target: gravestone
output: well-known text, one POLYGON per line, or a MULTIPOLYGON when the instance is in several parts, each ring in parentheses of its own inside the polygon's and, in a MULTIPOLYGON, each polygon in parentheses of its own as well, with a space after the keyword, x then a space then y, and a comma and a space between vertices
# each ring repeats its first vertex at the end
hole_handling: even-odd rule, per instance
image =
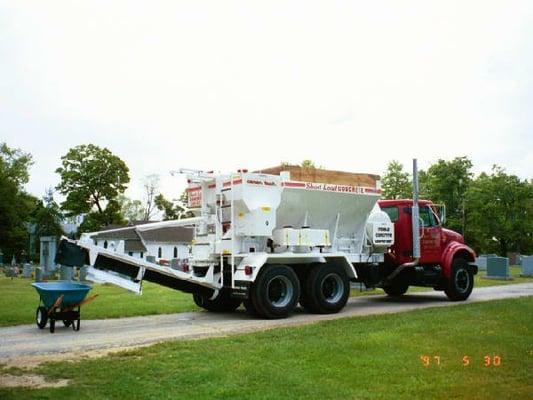
POLYGON ((478 266, 478 270, 485 271, 487 268, 487 258, 492 257, 497 257, 497 255, 495 254, 480 254, 476 259, 476 265, 478 266))
POLYGON ((23 274, 24 278, 31 278, 33 270, 33 266, 30 264, 29 263, 25 263, 23 266, 23 274))
POLYGON ((181 265, 180 261, 182 260, 175 258, 174 258, 170 260, 170 267, 175 270, 181 270, 181 265))
POLYGON ((84 266, 79 269, 79 280, 82 281, 86 281, 87 279, 88 270, 88 266, 84 266))
POLYGON ((521 276, 532 277, 533 277, 533 256, 522 256, 522 271, 521 276))
POLYGON ((43 269, 40 267, 36 267, 35 272, 35 281, 38 282, 42 281, 43 279, 43 269))
POLYGON ((60 270, 60 280, 72 280, 73 278, 74 267, 70 267, 62 265, 61 265, 60 270))
POLYGON ((487 274, 486 278, 490 279, 505 280, 510 280, 513 278, 510 276, 509 265, 509 259, 505 257, 487 257, 487 274))
POLYGON ((57 242, 56 237, 52 236, 44 236, 40 238, 40 267, 42 267, 44 271, 43 272, 47 275, 52 272, 56 271, 57 267, 54 260, 56 255, 57 246, 57 242))

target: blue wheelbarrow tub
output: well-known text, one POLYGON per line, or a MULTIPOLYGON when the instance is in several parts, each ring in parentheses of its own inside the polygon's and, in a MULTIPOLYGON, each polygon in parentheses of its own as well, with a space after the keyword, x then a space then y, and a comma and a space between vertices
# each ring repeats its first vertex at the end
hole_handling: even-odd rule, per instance
POLYGON ((63 296, 62 302, 60 307, 63 308, 76 304, 83 301, 92 287, 86 284, 66 281, 55 281, 53 282, 40 282, 32 283, 32 286, 35 287, 40 296, 42 301, 47 308, 51 308, 62 294, 63 296))

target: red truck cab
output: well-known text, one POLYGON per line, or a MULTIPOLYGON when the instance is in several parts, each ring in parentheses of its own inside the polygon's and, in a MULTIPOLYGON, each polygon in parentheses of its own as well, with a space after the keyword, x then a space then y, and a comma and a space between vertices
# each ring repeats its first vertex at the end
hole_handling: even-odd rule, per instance
POLYGON ((420 232, 420 257, 417 261, 413 258, 412 211, 413 199, 403 200, 380 200, 378 204, 382 211, 386 212, 394 224, 395 242, 387 254, 387 267, 384 271, 384 275, 388 275, 381 283, 386 292, 393 295, 401 294, 406 291, 409 285, 424 286, 430 286, 438 290, 444 290, 451 300, 465 300, 471 293, 473 286, 473 277, 477 272, 477 267, 472 264, 475 260, 475 252, 465 244, 463 236, 458 233, 442 227, 437 208, 430 200, 419 200, 420 232), (393 271, 398 268, 402 269, 399 273, 393 271), (394 279, 388 279, 392 274, 394 279))

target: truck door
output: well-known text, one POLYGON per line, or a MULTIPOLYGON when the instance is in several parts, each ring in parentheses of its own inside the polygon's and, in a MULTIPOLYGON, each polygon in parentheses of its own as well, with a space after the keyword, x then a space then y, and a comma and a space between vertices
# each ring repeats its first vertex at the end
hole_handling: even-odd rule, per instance
POLYGON ((440 263, 441 253, 441 228, 440 223, 432 210, 429 206, 425 205, 420 207, 419 214, 420 212, 421 238, 421 258, 420 263, 425 264, 440 263))

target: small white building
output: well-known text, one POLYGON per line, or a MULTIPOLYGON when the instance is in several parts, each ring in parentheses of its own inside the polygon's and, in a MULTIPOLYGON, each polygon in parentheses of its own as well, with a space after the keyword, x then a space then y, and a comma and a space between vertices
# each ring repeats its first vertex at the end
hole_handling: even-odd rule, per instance
POLYGON ((143 258, 150 256, 154 256, 157 262, 166 263, 173 259, 188 259, 190 246, 193 236, 193 231, 191 228, 179 227, 168 227, 150 230, 141 232, 136 230, 135 226, 119 229, 113 228, 99 232, 93 239, 96 245, 110 249, 114 249, 119 248, 120 241, 124 241, 124 253, 134 257, 143 258))

